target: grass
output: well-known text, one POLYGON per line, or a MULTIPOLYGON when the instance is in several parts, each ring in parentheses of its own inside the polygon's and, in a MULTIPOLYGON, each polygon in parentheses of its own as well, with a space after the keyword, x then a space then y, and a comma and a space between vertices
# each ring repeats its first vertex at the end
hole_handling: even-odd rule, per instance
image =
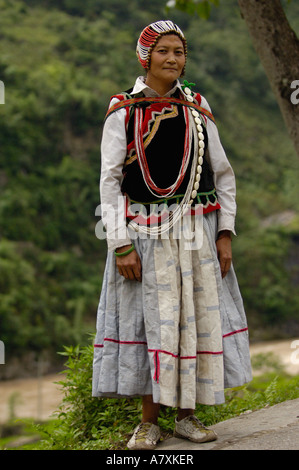
MULTIPOLYGON (((64 391, 64 400, 54 419, 42 424, 25 422, 26 426, 22 430, 22 435, 33 436, 40 435, 40 442, 32 442, 20 447, 21 449, 42 450, 120 450, 126 448, 126 443, 134 427, 139 423, 141 415, 141 402, 140 398, 126 399, 96 399, 91 397, 91 371, 93 348, 89 346, 83 348, 77 347, 65 348, 64 354, 67 358, 66 364, 67 368, 60 383, 64 391)), ((251 383, 246 386, 226 390, 226 403, 222 405, 211 406, 197 405, 196 414, 207 426, 238 416, 244 412, 253 411, 288 400, 299 398, 299 377, 290 376, 286 373, 276 357, 272 354, 258 354, 251 359, 255 375, 251 383)), ((172 435, 173 426, 176 410, 162 406, 159 422, 164 440, 172 435)), ((11 441, 15 440, 15 436, 0 438, 0 448, 10 449, 11 441)))

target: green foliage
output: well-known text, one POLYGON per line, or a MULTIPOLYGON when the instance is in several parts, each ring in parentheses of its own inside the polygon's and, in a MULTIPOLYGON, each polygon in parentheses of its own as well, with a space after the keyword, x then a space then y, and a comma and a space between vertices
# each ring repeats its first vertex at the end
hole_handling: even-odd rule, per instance
POLYGON ((287 319, 295 321, 299 307, 296 282, 291 284, 290 279, 290 270, 287 266, 288 253, 291 251, 291 241, 288 232, 280 227, 273 227, 267 229, 259 228, 244 234, 242 242, 238 242, 234 243, 234 251, 238 272, 244 273, 250 270, 250 276, 241 276, 240 283, 240 287, 245 298, 247 307, 252 314, 251 319, 254 326, 267 325, 269 329, 273 331, 287 319), (250 263, 248 266, 248 258, 243 256, 244 253, 250 255, 250 263), (260 264, 262 259, 263 264, 262 269, 260 264))
POLYGON ((200 17, 204 19, 208 19, 210 15, 212 6, 219 6, 220 0, 175 0, 171 1, 171 0, 167 3, 168 8, 173 7, 177 8, 177 9, 187 13, 188 14, 192 15, 196 14, 200 17))
POLYGON ((22 443, 22 450, 35 450, 37 443, 39 436, 36 431, 36 426, 31 420, 27 419, 15 419, 12 415, 11 418, 7 423, 0 423, 0 450, 17 450, 22 443), (24 438, 29 443, 27 444, 24 443, 24 438))
MULTIPOLYGON (((67 357, 66 365, 67 369, 63 372, 64 376, 60 383, 64 393, 64 398, 56 419, 48 425, 39 426, 38 430, 44 436, 39 448, 45 450, 107 450, 124 449, 130 434, 141 419, 141 402, 140 398, 124 399, 104 399, 92 398, 91 392, 93 345, 82 347, 66 347, 62 354, 67 357)), ((267 374, 256 378, 247 386, 237 388, 226 391, 226 404, 214 406, 197 405, 196 414, 205 424, 209 426, 249 411, 253 411, 266 406, 270 406, 288 399, 294 399, 299 397, 299 377, 291 378, 282 372, 282 368, 275 358, 259 358, 269 367, 267 374)), ((164 437, 172 433, 176 413, 175 409, 162 406, 159 421, 164 437)))
POLYGON ((0 325, 1 337, 5 344, 7 357, 11 357, 25 351, 35 351, 39 353, 44 350, 55 352, 61 345, 79 341, 86 341, 86 333, 90 328, 86 319, 94 316, 99 287, 99 282, 97 269, 91 270, 91 266, 82 262, 82 255, 76 253, 62 252, 43 252, 30 243, 18 243, 1 240, 0 245, 0 325))
POLYGON ((47 432, 47 439, 44 443, 45 448, 70 450, 81 449, 89 450, 96 449, 119 448, 124 435, 130 432, 139 422, 141 413, 140 400, 136 399, 121 399, 123 400, 93 398, 91 392, 93 346, 81 347, 66 347, 62 355, 67 357, 65 376, 60 382, 64 393, 64 399, 59 414, 59 418, 53 429, 51 424, 51 432, 47 432))
MULTIPOLYGON (((86 341, 86 330, 95 329, 95 318, 106 252, 106 243, 95 238, 95 210, 99 203, 98 186, 100 171, 100 141, 101 131, 110 96, 132 86, 137 75, 142 73, 135 54, 136 39, 144 26, 165 16, 164 3, 159 0, 147 1, 102 0, 74 1, 0 0, 1 18, 0 79, 5 83, 6 101, 0 108, 1 136, 0 165, 0 339, 4 341, 9 356, 23 354, 25 350, 39 353, 45 349, 54 352, 63 345, 86 341)), ((182 26, 188 40, 187 80, 196 83, 196 87, 210 102, 216 117, 222 141, 237 176, 238 198, 237 237, 234 241, 234 261, 242 291, 250 325, 260 331, 276 325, 278 330, 288 333, 298 310, 299 297, 295 267, 289 260, 297 248, 298 224, 291 227, 261 228, 265 218, 285 210, 299 211, 298 162, 287 136, 276 103, 242 21, 235 0, 228 0, 211 9, 208 21, 174 9, 168 10, 168 17, 182 26)), ((299 27, 299 7, 293 2, 285 8, 294 29, 299 27)), ((207 8, 215 2, 197 2, 197 8, 207 8)))
MULTIPOLYGON (((207 20, 210 16, 212 7, 217 5, 217 7, 221 4, 220 0, 170 0, 166 3, 167 11, 171 8, 175 8, 186 13, 190 15, 197 15, 201 18, 207 20)), ((282 4, 283 3, 291 4, 292 0, 282 0, 282 4)))

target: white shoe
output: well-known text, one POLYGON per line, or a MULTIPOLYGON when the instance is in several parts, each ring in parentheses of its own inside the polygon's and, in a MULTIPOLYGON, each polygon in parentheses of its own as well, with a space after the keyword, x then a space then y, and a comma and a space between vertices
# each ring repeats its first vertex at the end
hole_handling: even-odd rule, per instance
POLYGON ((133 435, 127 444, 128 449, 133 450, 151 450, 155 448, 161 436, 160 427, 152 423, 140 423, 135 429, 133 435))
POLYGON ((179 421, 175 420, 175 428, 174 435, 175 437, 189 439, 190 441, 199 443, 202 442, 207 442, 212 441, 217 439, 217 435, 214 431, 209 429, 203 425, 197 417, 193 415, 191 415, 179 421))

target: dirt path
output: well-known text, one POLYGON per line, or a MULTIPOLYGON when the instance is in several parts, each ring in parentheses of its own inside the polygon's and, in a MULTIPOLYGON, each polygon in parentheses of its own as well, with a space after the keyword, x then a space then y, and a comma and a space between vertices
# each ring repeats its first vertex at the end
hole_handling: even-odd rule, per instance
MULTIPOLYGON (((15 417, 27 418, 31 418, 39 420, 47 420, 58 407, 61 402, 62 396, 61 388, 56 382, 62 379, 62 375, 47 375, 38 380, 37 378, 22 379, 18 379, 10 381, 2 381, 0 384, 0 423, 6 422, 13 411, 15 417)), ((299 339, 279 341, 260 343, 251 346, 251 354, 266 353, 270 352, 276 355, 284 366, 286 371, 293 375, 299 375, 299 339)))
POLYGON ((282 341, 277 341, 258 343, 250 346, 251 355, 255 355, 261 353, 271 353, 277 357, 282 365, 283 365, 286 372, 292 375, 299 375, 299 338, 295 338, 282 341))
POLYGON ((15 417, 28 418, 32 418, 38 420, 47 420, 58 407, 61 402, 62 396, 61 387, 54 382, 62 380, 61 375, 47 375, 39 379, 35 378, 17 379, 0 382, 0 423, 6 422, 13 412, 15 417))

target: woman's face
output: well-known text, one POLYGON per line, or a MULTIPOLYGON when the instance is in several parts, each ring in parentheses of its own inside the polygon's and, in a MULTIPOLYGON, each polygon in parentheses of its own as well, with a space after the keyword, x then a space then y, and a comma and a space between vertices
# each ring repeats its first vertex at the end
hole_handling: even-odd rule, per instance
POLYGON ((147 73, 147 78, 151 81, 156 81, 171 86, 181 75, 185 65, 186 57, 183 43, 179 37, 173 33, 169 35, 165 35, 160 38, 153 50, 151 56, 150 67, 147 73))

